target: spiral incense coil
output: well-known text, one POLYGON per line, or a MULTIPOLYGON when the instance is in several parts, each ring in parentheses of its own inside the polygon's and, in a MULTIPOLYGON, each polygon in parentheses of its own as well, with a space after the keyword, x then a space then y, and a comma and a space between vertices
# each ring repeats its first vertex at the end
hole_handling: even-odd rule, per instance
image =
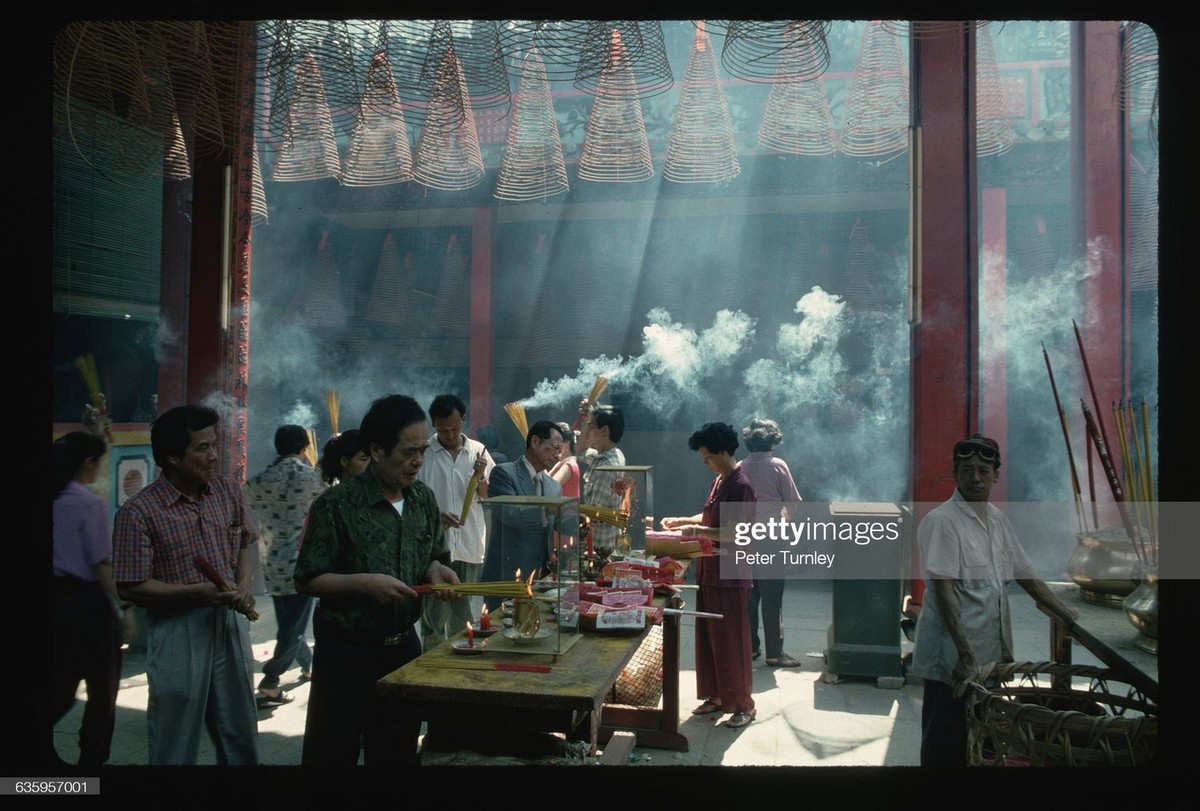
POLYGON ((316 256, 308 284, 305 289, 303 303, 303 315, 305 323, 313 327, 340 329, 346 325, 347 315, 334 254, 328 238, 328 232, 324 232, 316 252, 316 256))
POLYGON ((569 186, 562 147, 544 62, 535 48, 525 55, 522 66, 494 196, 503 200, 523 200, 542 199, 569 191, 569 186))
POLYGON ((587 122, 577 170, 580 179, 599 182, 640 182, 653 177, 654 170, 632 62, 628 58, 619 32, 613 31, 610 46, 611 59, 601 73, 587 122))
POLYGON ((460 248, 459 234, 450 234, 442 266, 432 318, 433 325, 448 335, 466 336, 469 332, 470 323, 469 302, 469 263, 460 248))
POLYGON ((287 121, 271 178, 276 181, 303 181, 339 177, 341 169, 333 125, 321 75, 314 54, 307 53, 296 69, 295 87, 288 106, 287 121))
POLYGON ((585 93, 597 95, 606 81, 606 74, 623 68, 618 63, 627 64, 632 81, 630 91, 640 100, 668 91, 674 86, 673 76, 665 48, 660 20, 590 20, 579 47, 574 79, 575 87, 585 93), (620 41, 623 46, 619 54, 612 46, 613 41, 620 41))
MULTIPOLYGON (((501 106, 507 107, 510 102, 510 83, 499 36, 499 24, 497 20, 476 19, 472 20, 436 20, 426 42, 426 54, 417 80, 421 94, 432 100, 442 91, 439 84, 442 80, 439 75, 447 57, 454 56, 470 94, 466 105, 473 109, 501 106)), ((465 121, 454 122, 454 127, 463 125, 465 121)))
POLYGON ((498 35, 502 50, 508 60, 515 65, 521 65, 529 53, 536 51, 540 55, 548 80, 572 81, 576 75, 581 51, 585 42, 594 36, 591 22, 584 20, 508 20, 499 30, 498 35))
POLYGON ((830 60, 827 35, 832 25, 831 21, 809 20, 732 20, 712 23, 713 31, 724 29, 724 41, 721 51, 721 65, 732 76, 751 82, 802 82, 820 77, 827 70, 830 60))
POLYGON ((1153 120, 1157 118, 1159 80, 1158 75, 1159 70, 1158 39, 1152 27, 1144 22, 1133 21, 1124 24, 1122 42, 1122 62, 1116 100, 1121 109, 1128 110, 1132 119, 1136 120, 1146 118, 1153 120))
POLYGON ((364 319, 370 323, 389 325, 395 327, 402 326, 407 317, 404 306, 407 283, 398 253, 393 235, 388 233, 381 247, 372 288, 367 300, 364 319))
MULTIPOLYGON (((760 145, 770 150, 799 155, 833 155, 837 147, 832 118, 821 74, 811 76, 809 66, 820 61, 822 55, 812 53, 817 40, 811 37, 798 39, 796 45, 779 54, 776 71, 765 105, 757 139, 760 145)), ((823 59, 828 62, 828 49, 826 44, 823 59)), ((818 42, 825 43, 823 34, 818 42)))
POLYGON ((406 182, 412 179, 412 159, 404 112, 389 61, 385 53, 376 53, 367 73, 363 91, 359 101, 357 118, 350 135, 342 178, 346 186, 375 186, 406 182))
POLYGON ((444 190, 462 190, 473 187, 482 181, 485 173, 474 116, 469 101, 466 81, 459 61, 453 52, 448 52, 440 61, 414 155, 413 174, 415 180, 423 185, 444 190))
POLYGON ((251 218, 252 225, 267 225, 269 218, 269 212, 266 200, 260 161, 257 138, 254 138, 252 147, 251 184, 251 218))
POLYGON ((664 167, 664 179, 684 183, 729 181, 741 173, 728 106, 717 73, 716 56, 702 24, 697 28, 683 80, 681 94, 675 111, 664 167))
POLYGON ((846 301, 859 311, 870 311, 885 312, 887 308, 880 294, 877 270, 872 248, 865 226, 859 218, 852 227, 849 242, 845 290, 846 301))
POLYGON ((1004 155, 1013 148, 1015 138, 999 73, 990 26, 983 23, 976 28, 976 123, 977 143, 976 150, 978 157, 1004 155))
POLYGON ((839 147, 843 154, 858 157, 881 157, 897 155, 907 150, 910 116, 906 62, 896 36, 876 20, 865 24, 848 98, 839 147))
POLYGON ((259 46, 261 71, 259 81, 266 86, 271 99, 270 113, 263 124, 273 138, 288 140, 289 128, 322 133, 326 117, 334 138, 347 136, 353 127, 363 86, 364 70, 357 55, 358 48, 346 20, 275 20, 260 24, 259 46), (312 102, 313 86, 320 84, 320 104, 312 102), (302 117, 314 116, 312 121, 296 122, 296 116, 302 117))

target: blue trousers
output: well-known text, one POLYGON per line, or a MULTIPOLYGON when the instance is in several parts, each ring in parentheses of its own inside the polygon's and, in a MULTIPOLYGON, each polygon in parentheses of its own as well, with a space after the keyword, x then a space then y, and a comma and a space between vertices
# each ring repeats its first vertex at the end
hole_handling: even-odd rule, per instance
POLYGON ((263 664, 263 676, 258 685, 259 689, 273 690, 279 686, 280 678, 290 667, 293 661, 297 662, 304 671, 312 670, 313 655, 306 638, 305 632, 315 606, 316 598, 301 594, 271 595, 278 629, 276 643, 272 657, 263 664))

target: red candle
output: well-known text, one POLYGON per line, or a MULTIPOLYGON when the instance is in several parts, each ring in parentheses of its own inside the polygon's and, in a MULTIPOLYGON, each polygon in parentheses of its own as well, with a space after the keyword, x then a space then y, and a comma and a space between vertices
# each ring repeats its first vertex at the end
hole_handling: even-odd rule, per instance
POLYGON ((481 608, 481 615, 480 617, 482 630, 490 630, 490 618, 486 604, 481 608))
POLYGON ((474 644, 474 630, 471 622, 467 620, 466 627, 468 643, 468 647, 473 648, 474 644))

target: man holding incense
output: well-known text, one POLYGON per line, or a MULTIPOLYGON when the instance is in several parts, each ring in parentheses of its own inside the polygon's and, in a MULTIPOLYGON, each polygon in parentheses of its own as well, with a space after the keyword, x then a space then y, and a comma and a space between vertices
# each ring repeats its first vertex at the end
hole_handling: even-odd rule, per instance
MULTIPOLYGON (((623 413, 619 406, 608 404, 596 404, 584 399, 579 406, 583 424, 578 444, 583 451, 581 463, 583 482, 581 504, 607 508, 620 508, 623 503, 623 492, 618 490, 621 473, 596 469, 601 467, 625 466, 625 456, 618 445, 626 428, 623 413)), ((599 547, 615 548, 617 536, 621 533, 620 528, 601 522, 595 522, 592 529, 594 546, 599 547)))
MULTIPOLYGON (((460 583, 479 582, 487 547, 487 526, 479 499, 486 498, 488 478, 495 464, 483 443, 467 437, 463 430, 467 406, 454 394, 440 394, 428 406, 436 438, 417 477, 433 491, 437 499, 451 557, 450 567, 458 574, 460 583)), ((473 616, 470 598, 451 601, 425 600, 421 617, 422 648, 427 651, 464 629, 473 616)))
POLYGON ((1008 591, 1013 579, 1039 603, 1062 616, 1074 618, 1078 613, 1066 607, 1037 576, 1006 515, 988 501, 1002 460, 997 441, 976 433, 956 443, 952 454, 956 488, 951 498, 928 513, 919 525, 918 538, 925 588, 925 599, 917 622, 912 672, 923 679, 921 766, 967 766, 967 724, 964 694, 969 681, 975 679, 979 668, 996 662, 1014 662, 1008 591))
MULTIPOLYGON (((421 612, 421 598, 411 584, 456 585, 461 581, 453 570, 436 497, 417 477, 430 445, 425 411, 410 396, 390 395, 375 401, 362 420, 359 437, 371 460, 365 473, 326 491, 313 502, 294 573, 297 591, 319 598, 313 621, 315 641, 314 679, 308 705, 301 765, 354 766, 362 755, 367 766, 392 766, 414 762, 419 725, 401 726, 375 694, 376 681, 422 654, 415 626, 421 612)), ((452 589, 438 589, 430 599, 454 600, 459 597, 452 589)))
POLYGON ((208 730, 220 765, 257 765, 257 716, 253 685, 254 665, 246 617, 255 617, 252 578, 259 531, 251 510, 237 485, 216 473, 218 414, 211 408, 185 404, 162 413, 150 427, 152 451, 162 475, 131 498, 115 514, 113 574, 120 598, 144 606, 147 614, 148 742, 150 765, 195 765, 202 733, 208 730))

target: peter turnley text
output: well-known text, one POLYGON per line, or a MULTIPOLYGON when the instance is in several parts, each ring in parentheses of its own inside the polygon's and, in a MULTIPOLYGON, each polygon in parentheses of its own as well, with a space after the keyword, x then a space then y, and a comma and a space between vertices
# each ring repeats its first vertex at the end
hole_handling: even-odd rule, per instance
POLYGON ((812 543, 831 541, 852 541, 857 545, 867 545, 876 541, 896 541, 900 538, 899 518, 886 521, 849 521, 804 519, 800 521, 792 521, 782 518, 773 517, 761 522, 739 522, 734 525, 734 540, 738 547, 764 541, 783 543, 794 546, 803 542, 812 543))
POLYGON ((735 550, 734 555, 735 563, 744 563, 754 566, 774 566, 778 565, 793 566, 821 566, 827 568, 832 568, 836 554, 812 552, 795 552, 784 550, 769 553, 761 552, 749 552, 742 550, 735 550))

